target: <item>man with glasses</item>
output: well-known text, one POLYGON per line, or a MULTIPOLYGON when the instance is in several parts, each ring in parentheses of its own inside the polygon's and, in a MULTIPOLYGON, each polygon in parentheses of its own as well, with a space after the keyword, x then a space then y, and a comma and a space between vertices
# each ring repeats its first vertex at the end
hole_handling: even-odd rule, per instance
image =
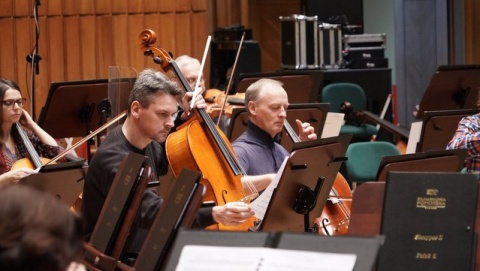
POLYGON ((15 162, 21 159, 30 157, 25 143, 31 143, 39 157, 53 158, 63 150, 51 136, 35 123, 26 110, 23 109, 26 99, 22 97, 21 91, 16 83, 8 79, 0 78, 0 96, 2 103, 2 107, 0 121, 0 139, 1 143, 0 156, 0 183, 5 182, 16 182, 20 179, 34 172, 33 168, 14 165, 15 162), (28 129, 23 130, 26 134, 30 142, 23 141, 16 124, 18 122, 28 129))
MULTIPOLYGON (((154 181, 168 172, 168 162, 163 144, 172 129, 182 121, 188 118, 189 103, 192 93, 184 95, 175 82, 168 79, 164 74, 147 69, 141 72, 134 85, 129 97, 127 117, 123 125, 117 127, 109 133, 95 154, 90 164, 85 180, 82 203, 82 210, 86 224, 86 233, 92 232, 120 163, 131 151, 148 157, 147 162, 152 169, 154 181), (183 108, 187 111, 178 111, 177 96, 183 96, 182 101, 183 108)), ((134 255, 138 253, 152 223, 158 211, 162 201, 155 188, 148 188, 142 197, 141 213, 134 222, 125 249, 126 255, 134 255)), ((226 225, 238 225, 254 214, 247 204, 239 203, 228 203, 225 205, 201 210, 197 218, 197 224, 204 227, 216 223, 222 223, 226 225)), ((205 108, 205 103, 201 95, 197 95, 195 106, 199 108, 205 108)))

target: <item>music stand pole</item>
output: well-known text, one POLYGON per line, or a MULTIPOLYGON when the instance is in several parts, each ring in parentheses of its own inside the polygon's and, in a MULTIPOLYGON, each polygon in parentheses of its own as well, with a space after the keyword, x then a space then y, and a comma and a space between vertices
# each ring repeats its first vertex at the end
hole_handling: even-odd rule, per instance
POLYGON ((34 1, 34 12, 35 30, 36 28, 35 34, 36 38, 35 39, 35 46, 31 55, 27 55, 27 62, 31 63, 31 85, 30 89, 31 105, 31 116, 34 121, 36 120, 35 105, 35 74, 39 75, 39 61, 41 60, 41 56, 38 53, 38 45, 40 30, 39 32, 38 15, 38 8, 41 4, 39 0, 34 1))

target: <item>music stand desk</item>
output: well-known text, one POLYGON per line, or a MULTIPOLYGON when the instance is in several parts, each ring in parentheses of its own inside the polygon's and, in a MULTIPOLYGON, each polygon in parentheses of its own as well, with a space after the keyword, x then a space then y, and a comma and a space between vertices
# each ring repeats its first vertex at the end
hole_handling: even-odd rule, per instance
POLYGON ((423 152, 431 150, 436 150, 445 149, 447 145, 453 137, 460 121, 464 117, 476 114, 480 112, 480 109, 465 109, 461 110, 452 110, 430 111, 424 111, 423 122, 419 142, 417 143, 416 150, 418 152, 423 152))
POLYGON ((335 137, 322 139, 321 145, 313 147, 295 150, 288 159, 284 170, 277 186, 274 191, 264 218, 259 228, 262 231, 288 231, 301 232, 316 231, 314 223, 315 219, 319 216, 323 209, 335 179, 338 173, 342 162, 346 160, 345 155, 346 146, 343 146, 342 140, 350 137, 335 137), (298 207, 296 211, 294 206, 302 205, 303 199, 301 189, 306 193, 305 197, 312 201, 306 201, 308 210, 299 211, 298 207))
POLYGON ((31 174, 19 180, 19 183, 33 186, 54 195, 71 207, 83 190, 83 183, 85 175, 85 171, 83 168, 84 160, 80 160, 82 161, 68 162, 43 166, 39 172, 31 174))
POLYGON ((416 118, 422 119, 425 111, 451 110, 456 109, 467 109, 476 108, 476 103, 478 98, 480 83, 480 65, 443 65, 438 67, 437 72, 433 75, 420 103, 416 118))

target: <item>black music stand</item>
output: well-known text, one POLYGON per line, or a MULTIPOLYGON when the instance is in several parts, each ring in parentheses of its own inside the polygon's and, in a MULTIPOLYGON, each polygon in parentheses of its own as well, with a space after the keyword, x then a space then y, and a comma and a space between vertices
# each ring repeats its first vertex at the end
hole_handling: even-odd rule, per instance
POLYGON ((432 77, 430 82, 419 105, 419 109, 415 118, 422 119, 425 111, 451 110, 456 109, 472 109, 477 107, 476 104, 479 97, 480 87, 480 65, 452 65, 448 66, 439 66, 436 73, 432 77))
POLYGON ((429 172, 460 172, 464 166, 464 162, 467 155, 467 149, 456 149, 454 150, 436 150, 419 153, 408 154, 384 157, 380 163, 376 178, 376 181, 385 182, 389 171, 406 171, 429 172))
MULTIPOLYGON (((105 99, 108 99, 108 89, 113 85, 120 85, 119 89, 123 91, 130 91, 131 79, 128 78, 124 80, 117 80, 113 83, 106 79, 89 80, 79 81, 55 82, 51 84, 48 96, 45 105, 42 109, 38 123, 42 128, 54 138, 84 137, 101 126, 106 118, 101 114, 105 112, 100 106, 105 99), (99 111, 96 114, 95 110, 99 111)), ((90 161, 90 150, 91 140, 87 148, 87 160, 90 161)))
MULTIPOLYGON (((302 104, 290 104, 287 110, 287 120, 294 129, 297 130, 297 126, 294 120, 298 119, 304 122, 309 122, 317 134, 320 134, 324 127, 329 107, 329 103, 306 103, 302 104)), ((242 134, 247 129, 248 114, 245 108, 234 108, 231 117, 227 136, 232 142, 242 134)), ((280 144, 285 147, 287 151, 291 151, 293 146, 292 140, 288 136, 285 129, 283 129, 280 144)))
POLYGON ((41 167, 39 172, 31 174, 19 180, 19 183, 33 186, 56 196, 69 206, 72 206, 83 190, 83 183, 85 175, 85 171, 83 168, 85 161, 83 160, 72 162, 68 162, 56 164, 45 165, 41 167))
POLYGON ((84 248, 83 263, 91 270, 113 270, 122 252, 130 230, 139 207, 145 190, 150 179, 151 169, 144 164, 146 157, 132 152, 122 161, 113 181, 89 241, 84 243, 84 248))
POLYGON ((281 176, 278 185, 274 191, 264 218, 259 227, 261 231, 284 231, 307 232, 318 232, 318 225, 314 224, 310 224, 319 216, 323 209, 334 183, 342 162, 346 161, 345 152, 348 145, 351 139, 351 135, 341 135, 343 136, 321 139, 318 146, 300 149, 293 151, 287 161, 284 171, 281 176))
POLYGON ((480 112, 480 109, 465 109, 461 110, 452 110, 430 111, 424 111, 423 122, 419 141, 416 147, 416 152, 423 152, 431 150, 444 150, 452 138, 456 131, 460 120, 464 117, 476 114, 480 112))
POLYGON ((170 247, 179 228, 191 228, 194 224, 195 218, 202 202, 204 186, 199 183, 201 177, 201 173, 184 168, 176 181, 171 193, 162 205, 150 229, 147 237, 137 258, 132 267, 128 266, 124 263, 121 263, 117 266, 122 270, 160 270, 162 266, 165 266, 170 251, 170 247))

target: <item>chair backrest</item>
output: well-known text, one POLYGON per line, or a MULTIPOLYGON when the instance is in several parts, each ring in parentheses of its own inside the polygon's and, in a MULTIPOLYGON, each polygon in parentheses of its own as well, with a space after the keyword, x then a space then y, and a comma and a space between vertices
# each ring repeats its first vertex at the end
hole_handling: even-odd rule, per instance
POLYGON ((376 141, 370 142, 358 142, 349 144, 346 153, 348 159, 345 163, 347 175, 347 179, 352 182, 357 182, 375 181, 377 173, 381 161, 384 156, 389 156, 400 155, 400 152, 394 144, 384 141, 376 141))
POLYGON ((321 98, 321 102, 330 103, 330 112, 339 112, 341 104, 346 101, 350 102, 350 103, 355 111, 360 110, 365 110, 367 106, 366 95, 362 87, 356 84, 352 83, 332 83, 327 85, 322 89, 321 98))

